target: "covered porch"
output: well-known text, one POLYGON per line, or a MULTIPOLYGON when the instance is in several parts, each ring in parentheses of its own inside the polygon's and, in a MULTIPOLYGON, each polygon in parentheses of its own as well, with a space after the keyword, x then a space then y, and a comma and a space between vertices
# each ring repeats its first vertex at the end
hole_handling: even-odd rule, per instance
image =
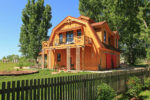
POLYGON ((75 70, 80 71, 81 69, 84 70, 84 53, 85 55, 84 51, 85 47, 83 46, 67 46, 63 47, 51 47, 43 48, 42 51, 42 69, 43 69, 46 63, 45 62, 45 52, 47 52, 47 68, 50 69, 56 69, 60 68, 59 69, 63 67, 67 69, 68 71, 71 70, 75 70))

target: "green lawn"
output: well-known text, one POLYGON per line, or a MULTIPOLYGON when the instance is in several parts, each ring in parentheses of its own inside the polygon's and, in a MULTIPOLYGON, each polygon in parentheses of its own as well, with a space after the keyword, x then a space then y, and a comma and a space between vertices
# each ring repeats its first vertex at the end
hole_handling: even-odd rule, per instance
MULTIPOLYGON (((142 91, 139 95, 143 100, 150 100, 150 90, 144 90, 146 91, 142 91)), ((114 100, 128 100, 130 99, 126 96, 122 94, 118 95, 114 100)))
POLYGON ((15 63, 0 63, 0 71, 8 71, 15 70, 14 67, 16 67, 17 64, 15 63))
MULTIPOLYGON (((14 76, 0 76, 0 87, 1 89, 2 82, 12 81, 23 80, 37 79, 44 78, 56 77, 65 76, 76 75, 87 74, 90 72, 81 72, 77 73, 65 72, 61 72, 57 74, 52 74, 53 71, 52 70, 44 69, 43 70, 39 70, 39 73, 32 74, 28 75, 14 76)), ((16 64, 10 63, 6 64, 0 64, 0 71, 10 71, 15 69, 12 67, 16 66, 16 64)))
POLYGON ((144 100, 150 100, 150 89, 149 91, 147 90, 142 92, 141 91, 140 95, 143 99, 144 100))

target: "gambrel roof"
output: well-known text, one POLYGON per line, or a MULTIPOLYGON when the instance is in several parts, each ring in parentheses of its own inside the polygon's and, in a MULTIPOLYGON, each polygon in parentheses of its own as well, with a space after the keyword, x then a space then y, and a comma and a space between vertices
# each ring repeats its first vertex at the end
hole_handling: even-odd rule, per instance
POLYGON ((92 37, 91 37, 94 43, 97 47, 98 48, 106 48, 106 47, 99 39, 94 29, 94 28, 98 26, 102 26, 106 28, 109 32, 109 33, 114 36, 119 33, 116 31, 112 32, 108 25, 106 21, 98 22, 93 21, 93 20, 88 17, 84 16, 81 16, 77 18, 69 16, 67 17, 63 20, 54 28, 53 29, 50 37, 48 43, 49 41, 49 44, 52 42, 55 36, 55 34, 62 26, 66 24, 70 24, 74 22, 85 26, 90 30, 88 30, 92 37))

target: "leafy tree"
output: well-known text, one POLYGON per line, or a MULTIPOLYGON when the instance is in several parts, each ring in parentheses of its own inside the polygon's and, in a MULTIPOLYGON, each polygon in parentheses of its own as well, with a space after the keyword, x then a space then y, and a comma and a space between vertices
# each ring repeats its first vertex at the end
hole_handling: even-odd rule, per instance
POLYGON ((35 3, 35 0, 28 0, 28 2, 22 12, 22 21, 23 23, 21 27, 20 38, 20 52, 26 57, 36 59, 38 55, 42 48, 42 41, 46 40, 47 38, 48 29, 52 26, 50 22, 52 16, 51 13, 51 9, 50 5, 48 5, 44 6, 44 0, 37 0, 35 3))
POLYGON ((17 55, 11 54, 13 55, 8 55, 6 58, 10 61, 17 59, 19 59, 19 56, 17 55))
POLYGON ((143 4, 140 8, 140 10, 137 16, 138 17, 140 21, 139 20, 140 30, 140 38, 143 42, 144 40, 145 45, 143 46, 146 48, 147 54, 147 59, 150 60, 150 0, 144 0, 143 3, 143 4))
MULTIPOLYGON (((144 43, 143 40, 140 39, 140 26, 138 22, 140 22, 140 21, 137 15, 138 15, 140 11, 140 7, 141 7, 146 4, 144 4, 143 0, 103 0, 80 0, 79 6, 80 14, 83 15, 88 16, 98 22, 98 21, 102 21, 105 20, 108 22, 111 29, 119 31, 120 36, 120 38, 121 36, 119 45, 123 51, 123 54, 127 60, 130 64, 134 64, 137 58, 142 58, 146 56, 145 52, 145 48, 143 44, 144 43)), ((147 1, 149 0, 144 0, 147 1)))

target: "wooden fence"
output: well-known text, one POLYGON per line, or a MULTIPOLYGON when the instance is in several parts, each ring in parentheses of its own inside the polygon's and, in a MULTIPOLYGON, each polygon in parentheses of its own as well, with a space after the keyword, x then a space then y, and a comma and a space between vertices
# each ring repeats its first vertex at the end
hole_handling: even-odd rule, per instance
POLYGON ((25 80, 14 82, 16 81, 10 82, 4 82, 2 83, 2 87, 0 91, 0 99, 3 100, 95 100, 96 98, 96 89, 98 85, 102 82, 106 82, 107 83, 118 92, 122 92, 126 90, 127 84, 126 86, 127 79, 131 76, 137 76, 141 78, 143 82, 143 78, 146 77, 150 76, 150 69, 145 69, 143 70, 121 71, 121 72, 101 73, 95 74, 79 75, 62 77, 48 78, 43 79, 25 80))

